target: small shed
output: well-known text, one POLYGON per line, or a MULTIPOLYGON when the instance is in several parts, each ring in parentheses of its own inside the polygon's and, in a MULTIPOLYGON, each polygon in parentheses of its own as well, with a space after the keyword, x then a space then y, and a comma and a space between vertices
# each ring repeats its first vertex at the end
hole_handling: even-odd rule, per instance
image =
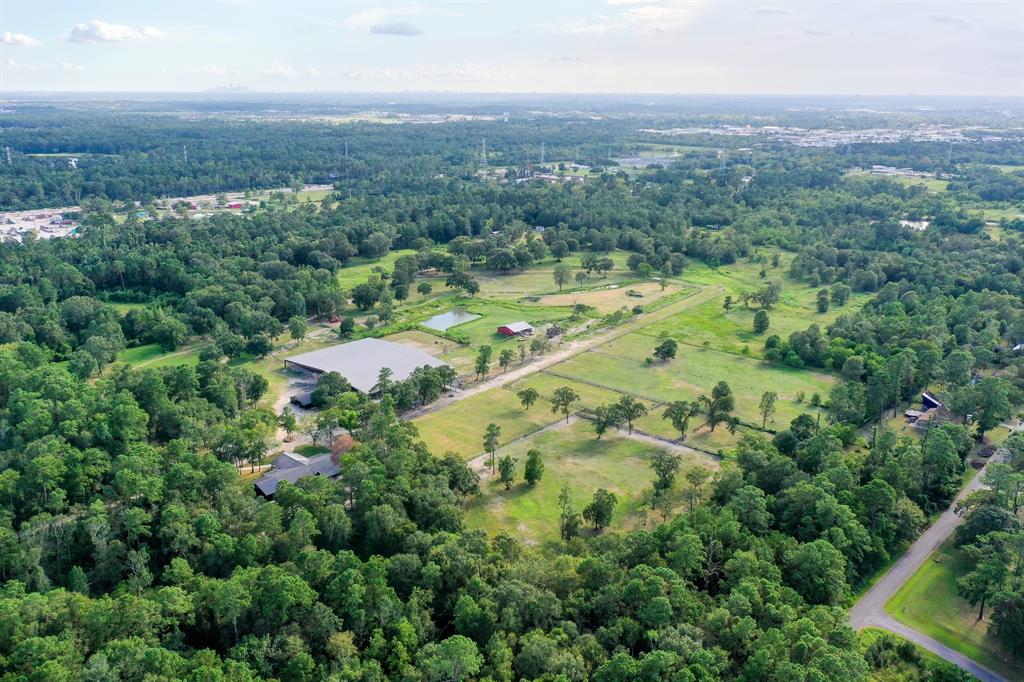
POLYGON ((533 335, 534 329, 529 323, 523 321, 518 321, 499 326, 497 330, 498 333, 508 337, 533 335))
POLYGON ((943 403, 938 398, 928 391, 922 392, 922 402, 927 409, 939 408, 943 407, 943 403))

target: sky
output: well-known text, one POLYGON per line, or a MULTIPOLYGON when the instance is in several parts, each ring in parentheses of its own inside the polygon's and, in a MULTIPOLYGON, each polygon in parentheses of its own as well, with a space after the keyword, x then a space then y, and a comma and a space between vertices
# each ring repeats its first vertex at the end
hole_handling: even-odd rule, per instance
POLYGON ((487 92, 703 94, 1024 95, 1024 0, 959 2, 840 0, 821 2, 678 0, 556 0, 468 2, 324 2, 235 0, 120 2, 0 0, 0 93, 26 91, 198 91, 236 85, 260 92, 487 92))

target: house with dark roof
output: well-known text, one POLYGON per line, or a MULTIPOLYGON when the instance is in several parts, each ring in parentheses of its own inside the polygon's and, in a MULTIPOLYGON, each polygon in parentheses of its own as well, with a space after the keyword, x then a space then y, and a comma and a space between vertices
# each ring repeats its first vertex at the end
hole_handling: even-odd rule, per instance
POLYGON ((286 481, 293 484, 302 479, 311 476, 325 476, 329 478, 336 478, 340 472, 340 467, 335 456, 331 453, 308 457, 292 452, 286 452, 277 457, 272 464, 271 471, 254 482, 254 487, 259 494, 268 499, 272 498, 281 482, 286 481))

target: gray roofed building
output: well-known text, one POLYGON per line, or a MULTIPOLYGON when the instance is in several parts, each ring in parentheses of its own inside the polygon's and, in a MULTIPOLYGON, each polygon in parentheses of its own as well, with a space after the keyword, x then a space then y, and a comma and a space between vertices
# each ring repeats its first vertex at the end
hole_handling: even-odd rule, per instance
POLYGON ((285 358, 285 365, 320 374, 335 371, 349 381, 353 388, 365 394, 371 393, 377 383, 380 370, 386 367, 391 370, 393 380, 402 381, 408 378, 416 368, 425 366, 436 367, 449 366, 447 363, 433 356, 405 345, 373 338, 368 338, 337 345, 320 350, 285 358))
POLYGON ((308 476, 326 476, 332 478, 336 477, 340 472, 340 468, 333 455, 329 453, 307 458, 297 453, 283 453, 273 463, 273 469, 254 483, 256 490, 265 497, 270 498, 275 494, 279 484, 283 481, 294 483, 308 476))

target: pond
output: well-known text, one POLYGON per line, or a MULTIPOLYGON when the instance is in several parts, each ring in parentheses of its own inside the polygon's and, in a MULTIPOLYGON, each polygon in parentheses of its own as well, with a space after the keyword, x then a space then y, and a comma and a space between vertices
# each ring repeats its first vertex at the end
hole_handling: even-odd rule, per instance
POLYGON ((444 313, 436 315, 422 322, 422 326, 439 331, 445 331, 452 327, 480 318, 482 316, 470 313, 463 309, 454 309, 444 313))

